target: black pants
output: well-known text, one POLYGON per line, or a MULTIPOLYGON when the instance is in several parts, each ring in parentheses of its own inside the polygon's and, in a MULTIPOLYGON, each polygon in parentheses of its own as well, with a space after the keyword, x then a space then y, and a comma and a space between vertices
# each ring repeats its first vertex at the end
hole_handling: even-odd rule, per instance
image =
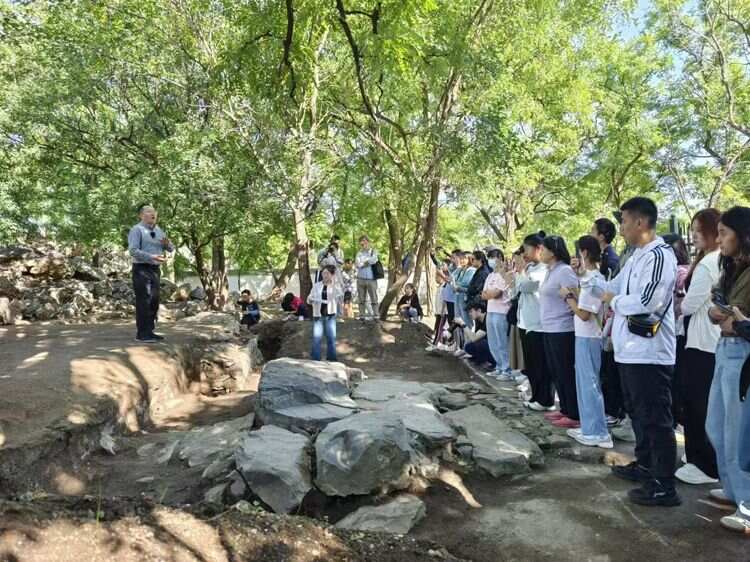
POLYGON ((160 278, 160 271, 159 266, 143 264, 134 264, 132 273, 136 304, 136 315, 137 337, 147 337, 153 334, 159 306, 160 278))
POLYGON ((618 419, 623 419, 625 415, 624 401, 623 397, 621 381, 617 363, 615 363, 614 351, 602 351, 602 363, 600 372, 605 409, 606 414, 614 417, 618 419))
POLYGON ((547 365, 555 385, 560 403, 560 410, 562 414, 571 419, 576 420, 580 419, 578 407, 575 371, 575 332, 562 332, 560 333, 544 333, 544 348, 547 365))
POLYGON ((673 372, 673 366, 642 364, 622 364, 618 364, 621 377, 626 410, 631 418, 636 440, 635 453, 637 461, 640 465, 649 468, 654 478, 667 485, 673 485, 676 465, 676 443, 673 426, 671 391, 673 372))
POLYGON ((684 424, 684 401, 683 388, 681 380, 684 371, 686 358, 685 354, 686 336, 682 335, 676 337, 676 361, 672 383, 672 406, 673 422, 675 426, 678 424, 684 424))
POLYGON ((452 323, 454 319, 455 315, 455 303, 451 302, 446 302, 447 315, 447 319, 448 323, 452 323))
POLYGON ((550 371, 547 367, 544 349, 544 341, 543 334, 539 332, 520 330, 525 367, 525 371, 528 378, 532 393, 531 402, 536 402, 546 407, 554 406, 554 388, 552 382, 550 371))
POLYGON ((686 348, 684 354, 684 360, 682 364, 682 371, 679 378, 683 400, 683 420, 685 432, 685 449, 688 462, 694 464, 710 477, 718 478, 716 455, 705 431, 705 425, 707 414, 709 393, 713 378, 715 365, 715 354, 690 348, 686 348))

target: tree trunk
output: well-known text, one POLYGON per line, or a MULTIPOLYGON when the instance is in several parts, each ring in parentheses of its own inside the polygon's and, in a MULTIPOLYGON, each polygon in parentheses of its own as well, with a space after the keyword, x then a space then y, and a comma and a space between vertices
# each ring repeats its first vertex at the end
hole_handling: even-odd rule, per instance
MULTIPOLYGON (((430 195, 426 217, 423 222, 422 237, 416 257, 416 268, 414 276, 415 281, 420 282, 423 266, 433 250, 437 227, 438 208, 439 196, 441 188, 441 181, 439 177, 434 177, 430 183, 430 195)), ((433 280, 429 275, 429 269, 428 271, 427 288, 431 287, 433 280)), ((427 311, 432 314, 432 309, 427 311)))
POLYGON ((288 284, 289 279, 293 274, 297 264, 297 247, 294 243, 288 254, 284 267, 277 278, 275 278, 274 286, 269 297, 273 299, 279 298, 286 288, 288 284))
POLYGON ((389 259, 388 288, 390 288, 401 273, 403 256, 403 242, 401 238, 401 231, 399 222, 397 217, 391 208, 384 209, 384 217, 388 229, 389 239, 389 259))
POLYGON ((293 213, 295 224, 295 247, 298 270, 300 290, 300 297, 304 302, 312 289, 311 273, 309 259, 309 242, 306 230, 306 221, 303 209, 295 208, 293 213))
POLYGON ((211 268, 208 286, 203 285, 206 293, 209 306, 216 310, 221 310, 227 301, 228 293, 228 276, 225 251, 224 236, 217 237, 212 240, 212 251, 211 268))

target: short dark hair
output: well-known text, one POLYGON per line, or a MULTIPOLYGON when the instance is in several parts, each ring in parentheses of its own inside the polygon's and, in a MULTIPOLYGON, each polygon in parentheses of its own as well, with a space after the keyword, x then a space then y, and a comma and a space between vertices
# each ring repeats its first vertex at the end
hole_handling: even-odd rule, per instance
POLYGON ((484 252, 480 250, 475 250, 472 254, 474 258, 482 263, 482 265, 488 265, 487 258, 484 252))
POLYGON ((499 258, 504 261, 504 257, 502 252, 499 248, 495 248, 490 250, 489 250, 487 254, 488 258, 499 258))
POLYGON ((413 283, 407 283, 404 285, 404 289, 409 288, 411 288, 413 291, 415 288, 413 283))
POLYGON ((325 265, 323 268, 323 270, 328 271, 331 275, 335 275, 336 273, 336 266, 332 265, 328 264, 330 265, 325 265))
POLYGON ((243 289, 245 290, 241 291, 241 295, 247 294, 251 294, 251 291, 247 289, 243 289))
POLYGON ((616 235, 616 227, 614 223, 610 220, 606 218, 598 218, 594 223, 597 233, 602 236, 607 244, 611 243, 614 239, 616 235))
POLYGON ((601 260, 601 248, 597 239, 589 235, 585 235, 578 239, 577 244, 579 250, 586 250, 591 261, 597 263, 601 260))
POLYGON ((523 243, 524 246, 538 247, 538 246, 542 245, 543 241, 547 234, 541 229, 539 232, 528 235, 524 238, 523 243))
POLYGON ((565 240, 560 236, 553 235, 543 238, 542 245, 546 248, 559 260, 568 265, 570 265, 571 260, 569 252, 567 248, 565 240))
POLYGON ((653 200, 645 197, 638 196, 632 198, 627 201, 620 207, 620 211, 624 212, 626 211, 648 220, 648 224, 651 229, 655 228, 658 220, 658 212, 657 207, 653 200))
POLYGON ((331 241, 340 241, 340 237, 336 234, 333 234, 331 238, 331 241))
POLYGON ((468 310, 478 310, 485 314, 486 310, 486 304, 481 301, 475 300, 468 304, 467 309, 468 310))

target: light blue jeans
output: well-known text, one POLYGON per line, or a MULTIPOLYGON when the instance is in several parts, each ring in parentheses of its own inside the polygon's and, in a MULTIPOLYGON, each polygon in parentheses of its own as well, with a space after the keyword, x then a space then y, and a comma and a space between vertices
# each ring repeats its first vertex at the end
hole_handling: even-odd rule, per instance
POLYGON ((466 298, 466 292, 456 292, 455 297, 455 314, 461 318, 468 329, 473 329, 474 323, 473 319, 470 316, 466 308, 467 303, 466 298))
POLYGON ((400 315, 403 319, 407 320, 414 319, 419 319, 418 309, 411 307, 409 309, 405 308, 400 310, 400 315))
POLYGON ((739 398, 740 377, 743 365, 750 355, 750 342, 738 337, 721 337, 716 350, 716 363, 713 380, 710 391, 706 427, 706 432, 716 452, 719 475, 724 492, 737 504, 744 503, 746 507, 750 507, 750 472, 741 469, 740 454, 750 448, 750 433, 742 431, 742 422, 750 417, 750 401, 741 402, 739 398))
POLYGON ((602 353, 601 338, 589 338, 576 336, 575 341, 575 365, 577 398, 582 434, 587 437, 602 439, 607 438, 609 434, 606 419, 604 403, 600 380, 601 357, 602 353))
POLYGON ((321 360, 321 349, 322 337, 325 332, 327 351, 326 357, 328 361, 337 361, 336 346, 336 315, 328 315, 321 317, 317 317, 313 319, 313 333, 311 357, 314 360, 321 360))
POLYGON ((511 371, 510 366, 510 360, 507 315, 504 313, 488 312, 486 324, 488 344, 492 355, 496 363, 496 371, 499 373, 508 373, 511 371))

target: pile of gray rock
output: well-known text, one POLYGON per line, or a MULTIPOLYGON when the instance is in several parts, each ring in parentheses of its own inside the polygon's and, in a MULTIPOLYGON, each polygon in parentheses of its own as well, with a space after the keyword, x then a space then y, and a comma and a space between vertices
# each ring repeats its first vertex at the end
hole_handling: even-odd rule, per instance
POLYGON ((527 472, 545 462, 538 444, 497 417, 492 409, 473 397, 491 396, 476 384, 437 384, 366 378, 362 371, 339 364, 284 358, 265 363, 258 390, 255 416, 177 436, 177 443, 166 444, 150 452, 163 461, 175 458, 202 468, 206 502, 229 505, 251 495, 278 513, 296 512, 310 492, 332 497, 368 497, 372 500, 337 523, 344 528, 406 533, 425 515, 425 506, 418 497, 409 493, 419 484, 436 478, 444 466, 461 471, 480 471, 494 477, 527 472))
MULTIPOLYGON (((59 246, 47 241, 39 241, 32 244, 0 247, 0 324, 8 324, 59 319, 69 321, 95 316, 100 319, 124 318, 133 314, 135 301, 130 272, 130 260, 126 252, 115 248, 103 248, 90 260, 72 248, 59 246)), ((176 317, 193 316, 207 309, 203 288, 192 288, 188 285, 177 285, 162 277, 162 300, 178 302, 173 307, 176 317)))

